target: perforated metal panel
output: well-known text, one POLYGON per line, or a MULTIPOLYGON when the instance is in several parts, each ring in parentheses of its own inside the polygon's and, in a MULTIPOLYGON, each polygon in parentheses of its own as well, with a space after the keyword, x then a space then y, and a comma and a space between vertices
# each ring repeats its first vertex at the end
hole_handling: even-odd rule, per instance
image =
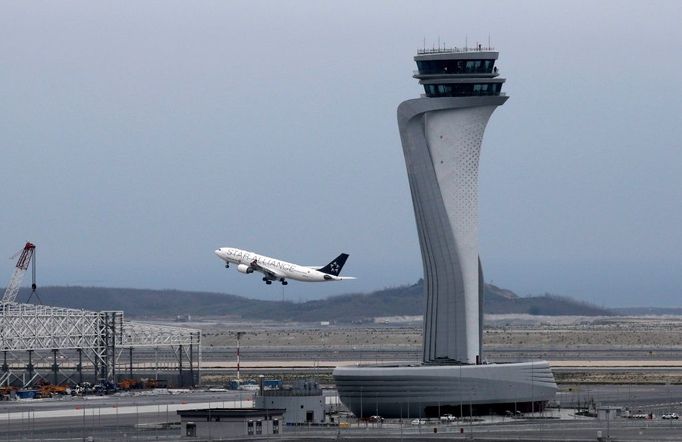
POLYGON ((465 98, 424 98, 403 102, 399 108, 399 123, 424 264, 425 289, 427 298, 424 331, 424 362, 454 362, 474 363, 480 352, 480 309, 478 233, 478 170, 482 138, 489 118, 496 107, 506 101, 506 97, 469 97, 465 98))

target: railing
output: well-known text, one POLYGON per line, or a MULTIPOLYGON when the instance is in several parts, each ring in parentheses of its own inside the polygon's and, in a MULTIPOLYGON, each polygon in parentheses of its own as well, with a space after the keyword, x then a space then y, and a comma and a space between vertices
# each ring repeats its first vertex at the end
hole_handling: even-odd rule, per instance
POLYGON ((418 55, 430 54, 449 53, 464 53, 471 52, 492 51, 496 50, 492 47, 483 47, 482 45, 478 45, 472 48, 468 47, 461 48, 455 47, 447 48, 443 47, 427 49, 428 48, 418 49, 417 52, 418 55))
POLYGON ((473 71, 469 72, 449 72, 445 71, 433 73, 422 73, 418 70, 413 70, 413 76, 456 76, 460 76, 487 77, 491 77, 500 76, 499 72, 494 70, 491 72, 477 72, 473 71))
POLYGON ((263 396, 272 397, 294 397, 321 396, 323 393, 321 389, 310 389, 306 390, 263 390, 263 396))

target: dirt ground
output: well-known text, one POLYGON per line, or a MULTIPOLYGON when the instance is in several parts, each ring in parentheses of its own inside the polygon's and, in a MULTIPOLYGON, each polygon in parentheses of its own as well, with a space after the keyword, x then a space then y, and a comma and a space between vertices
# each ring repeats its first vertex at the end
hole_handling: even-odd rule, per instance
MULTIPOLYGON (((606 317, 503 315, 490 315, 485 318, 484 335, 484 346, 529 348, 546 347, 582 348, 590 346, 651 348, 670 347, 682 347, 682 316, 606 317)), ((203 346, 218 346, 233 345, 236 341, 236 331, 245 331, 240 340, 242 346, 271 346, 279 347, 312 345, 349 346, 421 346, 422 328, 421 323, 393 324, 363 324, 355 325, 333 324, 326 326, 311 324, 258 322, 240 323, 221 323, 217 320, 191 324, 202 328, 203 346)))
MULTIPOLYGON (((485 317, 484 336, 484 353, 489 362, 507 362, 542 359, 551 362, 557 381, 563 383, 682 383, 682 316, 575 317, 571 316, 490 315, 485 317)), ((291 323, 223 321, 216 318, 196 321, 188 325, 202 329, 202 345, 205 363, 217 367, 230 367, 235 364, 230 355, 236 351, 236 333, 241 331, 242 367, 261 367, 314 366, 330 371, 335 364, 366 361, 419 360, 421 351, 422 327, 421 322, 347 324, 291 323), (211 351, 215 352, 212 360, 211 351)))

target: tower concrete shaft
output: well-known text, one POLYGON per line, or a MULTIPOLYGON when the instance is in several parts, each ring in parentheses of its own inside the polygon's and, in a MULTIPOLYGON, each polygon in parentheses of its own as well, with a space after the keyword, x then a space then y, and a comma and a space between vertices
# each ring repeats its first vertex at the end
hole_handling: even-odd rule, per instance
POLYGON ((494 109, 505 102, 508 97, 499 95, 503 79, 497 78, 497 69, 493 67, 498 52, 478 51, 444 50, 418 54, 415 58, 420 71, 415 76, 425 88, 426 94, 420 98, 405 101, 398 106, 398 121, 411 191, 423 262, 426 299, 424 330, 423 361, 427 363, 476 363, 482 354, 483 278, 478 249, 478 171, 481 143, 486 125, 494 109))

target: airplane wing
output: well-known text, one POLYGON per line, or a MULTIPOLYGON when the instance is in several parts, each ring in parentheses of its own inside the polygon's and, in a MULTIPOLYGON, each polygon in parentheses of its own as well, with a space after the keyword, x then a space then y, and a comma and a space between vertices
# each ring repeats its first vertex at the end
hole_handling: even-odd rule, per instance
POLYGON ((262 273, 267 277, 274 280, 284 278, 287 276, 279 270, 266 265, 261 264, 254 260, 250 265, 253 269, 262 273))

